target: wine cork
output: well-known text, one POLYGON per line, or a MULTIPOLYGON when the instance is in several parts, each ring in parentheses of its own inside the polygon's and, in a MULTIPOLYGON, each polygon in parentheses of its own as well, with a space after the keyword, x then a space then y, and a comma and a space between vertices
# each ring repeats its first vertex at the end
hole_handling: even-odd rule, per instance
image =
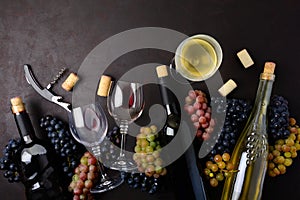
POLYGON ((70 74, 67 78, 63 83, 62 85, 61 85, 63 89, 67 91, 71 91, 72 89, 75 85, 79 79, 79 77, 74 73, 70 73, 70 74))
POLYGON ((253 65, 254 63, 252 59, 246 49, 245 49, 241 50, 241 51, 237 53, 237 55, 239 59, 245 68, 247 68, 253 65))
POLYGON ((264 66, 264 70, 262 74, 261 75, 261 79, 268 80, 274 80, 275 76, 274 74, 275 68, 275 63, 271 62, 266 62, 264 66))
POLYGON ((276 64, 272 62, 266 62, 264 66, 264 70, 263 73, 274 74, 276 64))
POLYGON ((237 84, 231 79, 227 81, 218 91, 223 97, 227 96, 228 94, 234 90, 237 86, 237 84))
POLYGON ((167 67, 166 65, 162 65, 157 67, 156 66, 156 70, 158 78, 160 78, 168 76, 168 72, 167 67))
POLYGON ((16 106, 23 105, 23 101, 22 101, 21 97, 15 97, 10 100, 12 106, 16 106))
POLYGON ((100 81, 98 88, 97 93, 98 96, 107 97, 111 86, 112 80, 111 82, 111 77, 106 75, 102 75, 100 81))
POLYGON ((24 104, 21 97, 15 97, 11 99, 10 100, 12 107, 12 111, 13 113, 17 113, 21 112, 25 110, 24 104))

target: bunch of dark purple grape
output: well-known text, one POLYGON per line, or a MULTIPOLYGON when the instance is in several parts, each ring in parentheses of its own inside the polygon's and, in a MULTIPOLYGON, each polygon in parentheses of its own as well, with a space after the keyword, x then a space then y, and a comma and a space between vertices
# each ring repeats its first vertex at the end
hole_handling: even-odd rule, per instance
POLYGON ((209 159, 212 160, 215 155, 218 154, 230 153, 231 154, 239 136, 244 123, 245 123, 250 113, 251 108, 250 104, 246 101, 241 99, 227 99, 227 102, 223 99, 219 97, 212 97, 211 100, 212 109, 216 109, 216 113, 226 113, 224 121, 218 121, 219 127, 214 130, 218 132, 214 136, 216 143, 209 155, 209 159))
POLYGON ((290 135, 290 131, 288 130, 289 122, 289 117, 290 115, 288 107, 288 102, 284 97, 276 95, 275 95, 271 97, 270 103, 268 109, 268 119, 269 121, 268 126, 269 140, 272 144, 273 142, 279 139, 285 139, 290 135))
POLYGON ((50 141, 53 148, 57 155, 59 155, 61 159, 60 163, 63 171, 67 176, 71 178, 73 175, 74 169, 78 166, 80 158, 83 154, 86 151, 84 147, 76 141, 75 140, 70 133, 67 124, 53 116, 48 115, 46 116, 41 118, 40 121, 40 127, 44 129, 47 133, 47 136, 50 141))
POLYGON ((4 174, 3 174, 6 179, 7 177, 8 182, 12 183, 16 182, 20 182, 22 180, 21 171, 20 160, 20 156, 23 144, 22 145, 21 139, 10 139, 5 147, 3 151, 3 156, 0 160, 0 170, 5 170, 4 174))
POLYGON ((121 175, 125 182, 131 187, 135 189, 141 188, 139 189, 144 192, 148 192, 149 194, 153 194, 157 192, 161 189, 163 177, 156 178, 153 176, 149 177, 147 176, 143 173, 131 173, 121 172, 121 175))

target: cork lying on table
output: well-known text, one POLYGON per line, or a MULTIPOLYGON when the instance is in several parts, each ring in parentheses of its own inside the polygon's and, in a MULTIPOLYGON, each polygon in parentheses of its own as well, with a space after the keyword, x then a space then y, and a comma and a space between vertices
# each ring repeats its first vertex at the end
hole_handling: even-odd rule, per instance
POLYGON ((226 96, 231 92, 237 87, 237 84, 231 79, 227 81, 218 91, 221 95, 225 97, 226 96))
POLYGON ((71 91, 72 89, 78 81, 79 79, 79 77, 74 73, 70 73, 70 74, 64 82, 63 81, 62 88, 67 91, 71 91))
POLYGON ((167 66, 165 65, 160 65, 162 66, 157 66, 156 69, 157 75, 159 78, 168 76, 167 66))
POLYGON ((102 75, 100 81, 97 92, 97 95, 103 97, 107 97, 112 83, 111 78, 111 77, 106 75, 102 75))
POLYGON ((237 53, 237 55, 244 67, 247 68, 253 65, 254 63, 252 59, 246 49, 245 49, 241 50, 241 51, 237 53))

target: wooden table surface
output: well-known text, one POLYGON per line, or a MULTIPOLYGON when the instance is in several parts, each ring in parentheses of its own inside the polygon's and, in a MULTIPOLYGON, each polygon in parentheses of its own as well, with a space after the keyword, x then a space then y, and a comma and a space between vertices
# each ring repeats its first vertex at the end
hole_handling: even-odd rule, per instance
MULTIPOLYGON (((24 77, 23 64, 27 63, 31 65, 38 80, 44 87, 49 83, 62 67, 67 67, 70 72, 76 72, 85 58, 92 49, 107 38, 123 31, 140 27, 161 27, 175 30, 188 35, 203 33, 214 36, 221 44, 224 55, 223 61, 219 70, 224 81, 233 78, 239 86, 229 97, 244 98, 250 100, 254 99, 259 76, 265 61, 274 61, 277 65, 273 93, 282 95, 288 99, 291 115, 300 121, 300 94, 298 90, 300 83, 299 75, 300 71, 300 28, 300 2, 295 0, 272 1, 209 0, 211 1, 195 0, 186 1, 174 0, 157 1, 135 0, 120 1, 115 0, 63 1, 18 1, 0 0, 0 118, 0 149, 4 146, 10 138, 19 137, 10 109, 9 99, 15 96, 23 97, 37 132, 39 132, 38 119, 48 113, 66 120, 67 116, 65 111, 54 104, 50 103, 37 94, 27 83, 24 77), (247 49, 253 58, 255 65, 246 70, 242 67, 235 54, 243 48, 247 49)), ((263 199, 298 199, 298 190, 300 186, 300 161, 297 157, 292 166, 288 168, 286 174, 277 178, 266 178, 263 194, 263 199)), ((123 69, 127 69, 137 64, 152 62, 169 64, 172 54, 163 55, 153 50, 147 50, 126 55, 113 64, 119 67, 114 70, 118 74, 123 69)), ((100 199, 120 199, 126 195, 126 199, 175 199, 172 190, 153 196, 129 188, 125 185, 111 192, 100 195, 100 199)), ((22 184, 9 184, 0 171, 0 191, 1 199, 25 199, 22 184)), ((61 81, 52 89, 56 93, 62 95, 67 101, 71 102, 72 94, 60 88, 61 81)), ((216 193, 211 199, 220 199, 219 193, 208 187, 209 194, 216 193)))

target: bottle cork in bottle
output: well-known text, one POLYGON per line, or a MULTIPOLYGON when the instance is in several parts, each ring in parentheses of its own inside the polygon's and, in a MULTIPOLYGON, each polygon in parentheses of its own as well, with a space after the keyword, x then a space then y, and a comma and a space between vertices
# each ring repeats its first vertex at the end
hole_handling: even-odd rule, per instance
POLYGON ((266 62, 264 68, 264 72, 262 73, 265 73, 274 74, 275 68, 275 63, 271 62, 266 62))
POLYGON ((275 68, 276 64, 273 62, 266 62, 264 66, 264 70, 261 76, 261 79, 269 80, 273 80, 275 76, 274 75, 275 68))
POLYGON ((167 67, 166 65, 160 65, 162 66, 157 66, 156 69, 157 74, 158 78, 160 78, 168 76, 168 72, 167 67))
POLYGON ((74 73, 70 73, 70 74, 64 82, 63 81, 62 88, 67 91, 71 91, 72 89, 78 81, 79 79, 79 77, 74 73))
POLYGON ((106 75, 102 75, 100 81, 97 92, 97 95, 103 97, 107 97, 111 86, 112 80, 111 82, 111 77, 106 75))
POLYGON ((10 100, 12 107, 12 111, 14 114, 19 113, 25 110, 25 107, 23 102, 21 98, 22 97, 15 97, 10 100))

